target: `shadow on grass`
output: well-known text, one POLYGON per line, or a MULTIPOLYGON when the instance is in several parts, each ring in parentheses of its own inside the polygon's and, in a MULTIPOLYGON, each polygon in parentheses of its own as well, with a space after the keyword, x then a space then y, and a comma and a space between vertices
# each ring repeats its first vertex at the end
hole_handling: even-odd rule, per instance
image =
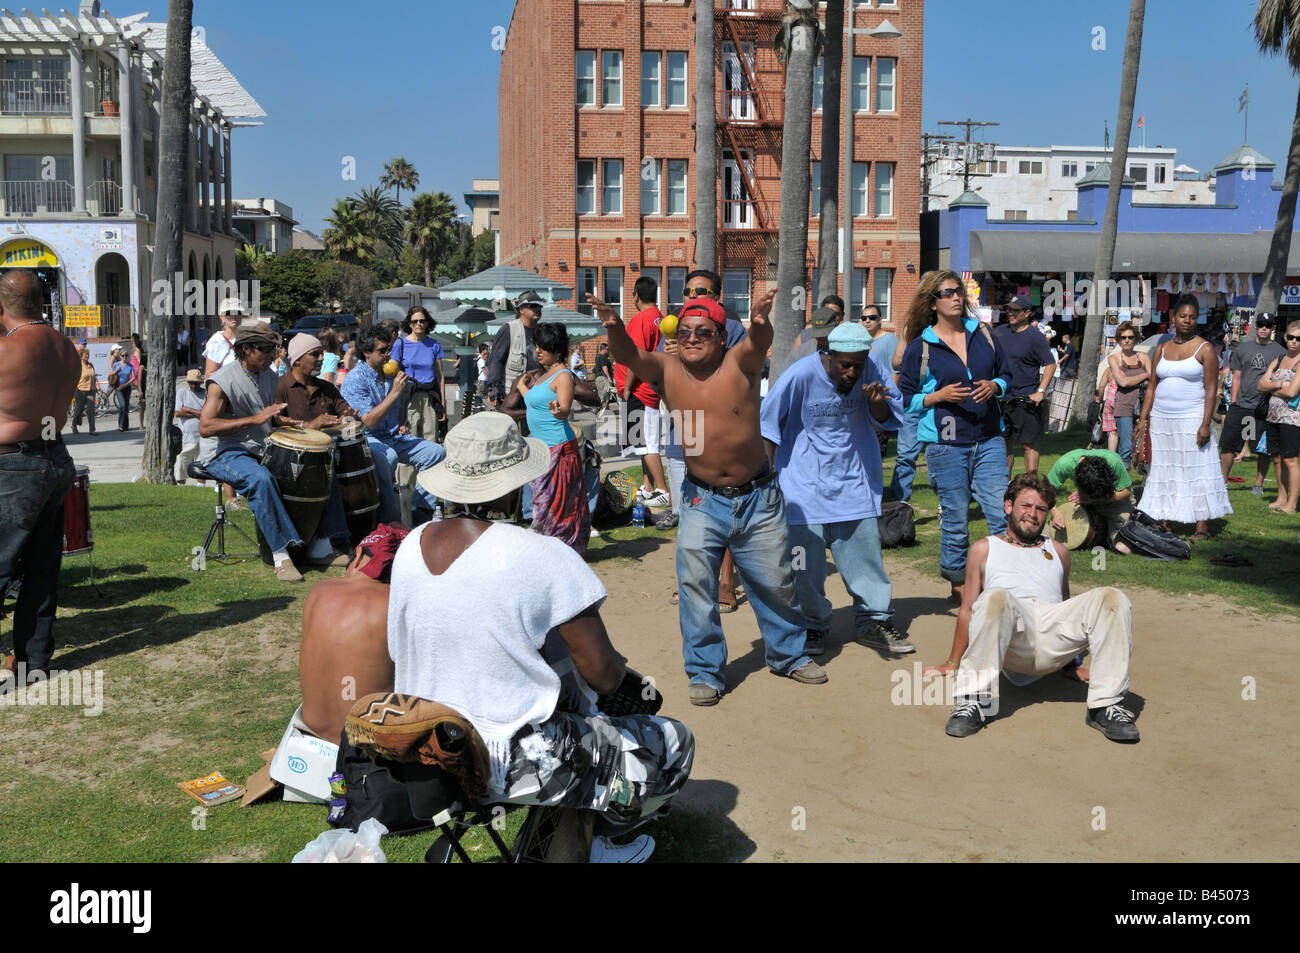
POLYGON ((211 629, 240 625, 283 610, 295 600, 287 595, 221 603, 209 611, 168 616, 174 609, 168 606, 143 606, 113 613, 84 613, 67 624, 73 635, 59 641, 82 646, 55 658, 59 669, 69 669, 90 666, 102 660, 148 648, 169 645, 211 629), (95 633, 98 625, 120 624, 124 620, 129 620, 124 630, 105 639, 95 633))
POLYGON ((613 539, 605 534, 603 546, 597 550, 589 550, 586 559, 589 564, 613 558, 626 558, 639 559, 657 550, 663 545, 676 543, 674 539, 662 536, 639 536, 629 539, 613 539))
MULTIPOLYGON (((101 575, 97 575, 94 588, 89 583, 89 569, 61 573, 59 591, 59 603, 61 608, 72 609, 96 609, 129 604, 161 591, 173 591, 190 584, 191 579, 175 576, 150 576, 124 580, 106 579, 101 575)), ((115 570, 106 575, 115 575, 120 570, 115 570)))

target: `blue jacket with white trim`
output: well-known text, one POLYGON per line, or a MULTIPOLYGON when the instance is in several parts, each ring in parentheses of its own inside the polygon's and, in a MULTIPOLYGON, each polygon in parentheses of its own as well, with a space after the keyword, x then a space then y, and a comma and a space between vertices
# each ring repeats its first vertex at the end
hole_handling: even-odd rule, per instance
POLYGON ((922 443, 970 445, 1002 434, 1003 428, 1000 409, 996 398, 980 404, 971 398, 959 403, 939 403, 927 408, 922 405, 925 395, 957 382, 968 384, 981 380, 992 380, 996 386, 996 397, 1002 397, 1006 392, 1011 373, 1003 349, 979 328, 980 322, 976 317, 965 318, 967 362, 963 363, 951 349, 939 339, 932 326, 907 345, 898 382, 907 412, 919 417, 918 438, 922 443), (929 343, 929 359, 925 379, 919 380, 924 340, 929 343))

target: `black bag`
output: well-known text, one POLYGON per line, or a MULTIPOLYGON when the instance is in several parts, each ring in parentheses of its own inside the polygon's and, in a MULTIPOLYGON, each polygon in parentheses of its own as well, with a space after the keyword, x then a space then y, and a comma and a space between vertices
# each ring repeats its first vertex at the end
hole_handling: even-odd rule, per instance
POLYGON ((183 447, 183 434, 180 428, 174 424, 168 424, 168 438, 170 455, 174 458, 180 455, 183 447))
POLYGON ((881 514, 878 520, 878 525, 882 548, 894 548, 914 545, 916 541, 916 534, 913 509, 907 502, 891 501, 883 504, 881 514))
POLYGON ((1090 434, 1090 443, 1094 445, 1100 445, 1106 442, 1105 434, 1102 428, 1102 406, 1100 402, 1094 400, 1089 406, 1087 416, 1087 424, 1090 434))
POLYGON ((344 776, 346 805, 341 818, 332 822, 334 826, 356 831, 365 820, 372 817, 384 824, 390 834, 409 834, 432 829, 436 826, 431 821, 418 818, 412 812, 407 785, 395 779, 388 769, 379 765, 367 754, 349 742, 345 731, 342 736, 336 762, 336 772, 344 776))
POLYGON ((1135 511, 1131 519, 1122 524, 1118 532, 1118 541, 1125 543, 1134 554, 1168 561, 1189 559, 1191 548, 1189 543, 1174 534, 1163 529, 1148 516, 1140 511, 1135 511))

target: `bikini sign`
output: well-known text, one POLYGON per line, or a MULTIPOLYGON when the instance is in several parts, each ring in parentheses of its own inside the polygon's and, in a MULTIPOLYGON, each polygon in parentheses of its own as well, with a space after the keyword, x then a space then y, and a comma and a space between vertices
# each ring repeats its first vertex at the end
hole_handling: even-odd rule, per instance
POLYGON ((29 240, 22 240, 9 243, 0 248, 0 266, 7 267, 59 267, 59 261, 54 253, 40 242, 29 240))

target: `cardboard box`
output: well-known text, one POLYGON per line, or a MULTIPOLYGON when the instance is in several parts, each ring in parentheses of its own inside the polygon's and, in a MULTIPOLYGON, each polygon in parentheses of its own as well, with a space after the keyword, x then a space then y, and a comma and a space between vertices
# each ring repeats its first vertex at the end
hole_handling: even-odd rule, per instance
POLYGON ((301 704, 294 714, 282 737, 270 766, 270 778, 284 785, 284 801, 327 804, 330 799, 329 776, 334 773, 339 746, 314 735, 301 719, 301 704))

